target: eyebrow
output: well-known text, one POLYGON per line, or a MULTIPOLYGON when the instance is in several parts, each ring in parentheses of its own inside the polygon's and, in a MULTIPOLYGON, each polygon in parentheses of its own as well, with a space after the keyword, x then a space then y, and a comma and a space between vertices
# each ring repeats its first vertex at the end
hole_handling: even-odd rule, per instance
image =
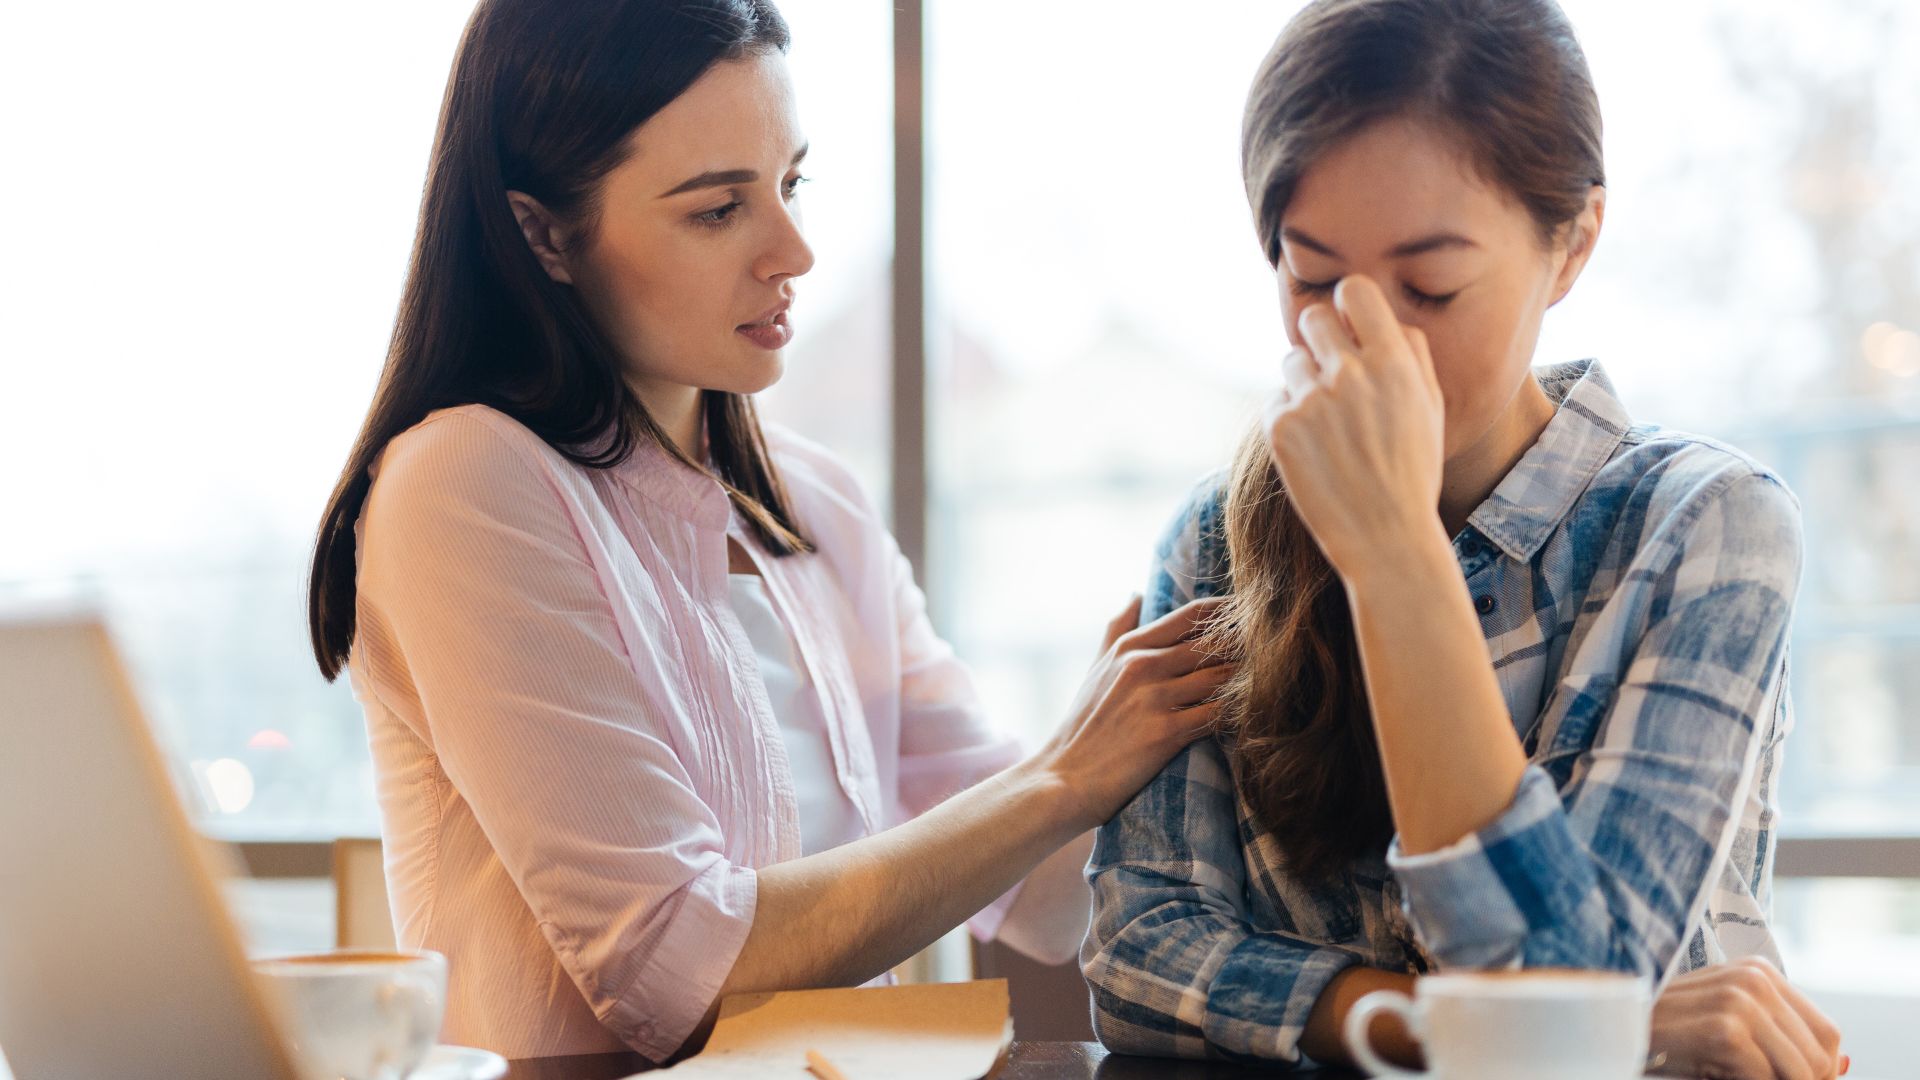
MULTIPOLYGON (((658 197, 665 198, 701 189, 748 184, 758 181, 759 175, 756 171, 748 169, 711 170, 692 177, 658 197)), ((789 168, 799 164, 807 155, 811 144, 801 146, 790 162, 789 168)))
MULTIPOLYGON (((1403 258, 1456 248, 1478 248, 1478 244, 1463 235, 1449 232, 1441 232, 1398 245, 1388 252, 1389 257, 1403 258)), ((1280 233, 1284 240, 1331 258, 1342 258, 1339 254, 1330 247, 1298 229, 1286 226, 1280 233)))

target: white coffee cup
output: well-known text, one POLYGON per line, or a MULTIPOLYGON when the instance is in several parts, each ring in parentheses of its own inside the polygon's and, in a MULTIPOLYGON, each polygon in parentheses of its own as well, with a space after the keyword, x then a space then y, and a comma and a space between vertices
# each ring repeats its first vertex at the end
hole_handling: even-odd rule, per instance
POLYGON ((436 1044, 445 1011, 447 964, 444 955, 429 951, 336 950, 331 952, 255 959, 254 973, 284 1008, 295 1055, 303 1071, 316 1080, 401 1080, 420 1065, 436 1044))
POLYGON ((1343 1038, 1357 1060, 1371 1075, 1436 1080, 1636 1080, 1643 1075, 1648 1051, 1652 998, 1651 980, 1623 973, 1539 969, 1508 972, 1445 973, 1417 979, 1413 998, 1395 991, 1374 991, 1359 1000, 1346 1018, 1343 1038), (1378 1057, 1368 1038, 1371 1021, 1381 1013, 1400 1016, 1424 1049, 1429 1071, 1423 1075, 1396 1068, 1378 1057))

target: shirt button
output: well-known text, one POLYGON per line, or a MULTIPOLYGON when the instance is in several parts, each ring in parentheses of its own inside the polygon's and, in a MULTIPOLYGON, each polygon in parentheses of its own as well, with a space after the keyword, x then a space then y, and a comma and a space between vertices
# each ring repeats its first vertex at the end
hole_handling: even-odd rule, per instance
POLYGON ((1476 600, 1476 607, 1479 614, 1483 616, 1493 613, 1497 605, 1495 598, 1491 594, 1479 596, 1476 600))

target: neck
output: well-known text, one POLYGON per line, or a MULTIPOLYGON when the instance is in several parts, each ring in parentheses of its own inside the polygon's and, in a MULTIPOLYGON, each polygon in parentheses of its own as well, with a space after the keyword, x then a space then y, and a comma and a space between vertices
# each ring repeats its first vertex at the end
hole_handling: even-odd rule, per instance
POLYGON ((1448 536, 1458 535, 1470 516, 1537 441, 1557 409, 1536 379, 1528 376, 1493 425, 1479 441, 1448 460, 1444 467, 1439 511, 1448 536))
POLYGON ((704 460, 704 412, 702 408, 703 393, 699 388, 632 377, 629 384, 654 422, 672 441, 677 449, 695 463, 704 460))

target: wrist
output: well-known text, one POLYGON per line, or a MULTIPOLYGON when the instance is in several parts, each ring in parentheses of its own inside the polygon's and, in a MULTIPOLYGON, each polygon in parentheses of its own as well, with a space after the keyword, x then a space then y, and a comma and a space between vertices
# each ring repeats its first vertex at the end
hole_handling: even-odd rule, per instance
POLYGON ((1050 842, 1056 847, 1104 823, 1104 819, 1094 811, 1084 793, 1084 785, 1069 773, 1058 750, 1050 747, 1004 771, 999 778, 1006 787, 1009 797, 1031 815, 1028 820, 1041 822, 1050 842))
MULTIPOLYGON (((1357 1064, 1345 1041, 1344 1030, 1347 1018, 1360 999, 1375 991, 1390 990, 1412 997, 1415 991, 1416 976, 1355 965, 1340 972, 1324 987, 1309 1015, 1300 1043, 1301 1049, 1318 1063, 1351 1066, 1357 1064)), ((1368 1040, 1375 1051, 1392 1063, 1414 1069, 1424 1068, 1422 1049, 1402 1020, 1392 1015, 1379 1015, 1370 1026, 1368 1040)))
POLYGON ((1396 532, 1394 541, 1376 547, 1365 559, 1353 560, 1353 565, 1336 567, 1351 603, 1399 604, 1430 593, 1436 583, 1460 581, 1461 572, 1450 541, 1436 517, 1396 532))

